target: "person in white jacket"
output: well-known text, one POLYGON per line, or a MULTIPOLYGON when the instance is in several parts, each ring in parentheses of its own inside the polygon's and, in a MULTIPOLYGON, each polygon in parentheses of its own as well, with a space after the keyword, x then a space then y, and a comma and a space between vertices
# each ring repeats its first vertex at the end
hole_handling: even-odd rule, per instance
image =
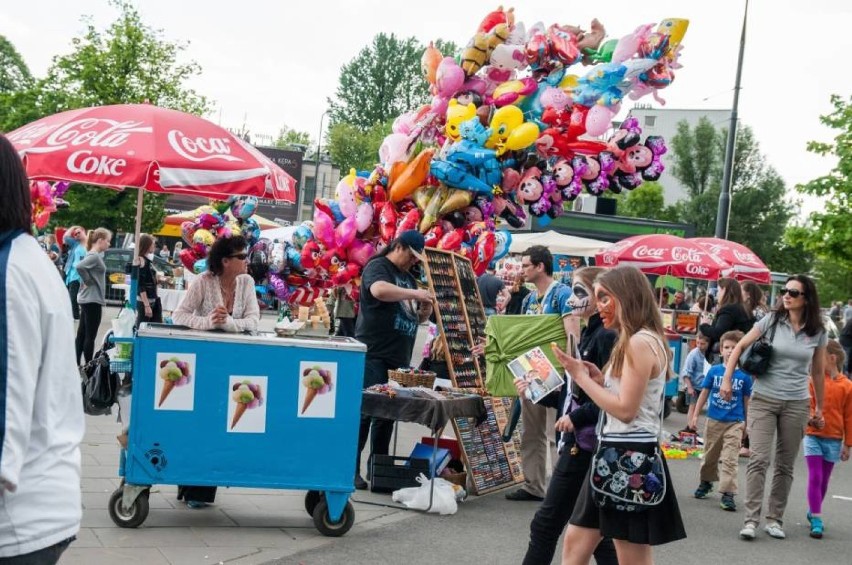
POLYGON ((80 443, 84 434, 84 420, 79 376, 74 359, 73 323, 70 299, 52 264, 29 233, 31 222, 31 203, 28 182, 20 159, 8 140, 0 134, 0 249, 0 435, 0 563, 12 565, 33 564, 55 564, 78 532, 82 514, 80 484, 80 443))

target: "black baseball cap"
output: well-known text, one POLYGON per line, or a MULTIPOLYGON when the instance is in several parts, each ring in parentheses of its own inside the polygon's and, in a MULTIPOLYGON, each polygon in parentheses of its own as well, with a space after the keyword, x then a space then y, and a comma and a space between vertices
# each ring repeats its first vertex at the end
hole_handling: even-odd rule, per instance
POLYGON ((425 237, 417 230, 406 230, 398 236, 397 240, 400 244, 404 245, 412 251, 416 258, 422 261, 425 259, 423 253, 425 246, 425 237))

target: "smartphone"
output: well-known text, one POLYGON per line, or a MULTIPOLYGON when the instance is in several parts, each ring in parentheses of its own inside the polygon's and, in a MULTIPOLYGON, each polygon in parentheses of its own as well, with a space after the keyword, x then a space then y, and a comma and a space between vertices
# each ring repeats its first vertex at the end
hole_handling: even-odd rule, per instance
MULTIPOLYGON (((567 353, 572 357, 579 360, 581 359, 579 354, 578 347, 575 336, 572 334, 568 334, 568 342, 567 353)), ((570 389, 571 393, 574 398, 579 398, 581 393, 581 389, 573 379, 571 379, 571 384, 570 389)))

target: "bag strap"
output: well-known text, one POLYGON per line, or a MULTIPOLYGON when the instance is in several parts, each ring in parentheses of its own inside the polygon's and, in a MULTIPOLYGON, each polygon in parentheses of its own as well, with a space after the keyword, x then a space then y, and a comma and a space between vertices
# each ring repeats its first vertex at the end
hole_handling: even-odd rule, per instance
POLYGON ((769 341, 770 345, 774 342, 774 338, 777 326, 779 320, 779 316, 777 312, 772 314, 773 319, 770 330, 771 330, 769 341))

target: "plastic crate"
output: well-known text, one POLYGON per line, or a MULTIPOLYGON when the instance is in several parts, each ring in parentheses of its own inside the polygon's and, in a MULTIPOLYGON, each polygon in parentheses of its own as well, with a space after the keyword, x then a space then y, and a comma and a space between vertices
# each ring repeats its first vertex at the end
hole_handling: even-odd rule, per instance
POLYGON ((132 372, 132 360, 128 359, 117 359, 113 360, 110 360, 110 371, 117 373, 128 373, 132 372))
POLYGON ((424 459, 383 455, 374 455, 370 487, 371 492, 391 492, 403 488, 420 486, 416 479, 421 473, 428 477, 430 474, 429 461, 424 459))

